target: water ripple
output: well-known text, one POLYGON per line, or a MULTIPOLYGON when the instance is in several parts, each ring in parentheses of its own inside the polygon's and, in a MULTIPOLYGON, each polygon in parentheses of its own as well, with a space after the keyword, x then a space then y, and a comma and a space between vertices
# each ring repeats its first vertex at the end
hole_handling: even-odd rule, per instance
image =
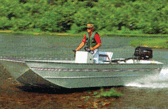
POLYGON ((130 86, 142 88, 144 87, 147 88, 168 88, 168 67, 163 67, 163 68, 160 73, 159 75, 154 75, 148 76, 144 78, 142 78, 133 82, 126 84, 126 86, 130 86))

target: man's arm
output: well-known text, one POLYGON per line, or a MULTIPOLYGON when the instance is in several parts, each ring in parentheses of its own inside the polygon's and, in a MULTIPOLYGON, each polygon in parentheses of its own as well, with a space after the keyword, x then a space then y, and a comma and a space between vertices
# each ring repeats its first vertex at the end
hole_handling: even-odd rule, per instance
POLYGON ((93 47, 90 47, 91 51, 92 50, 99 48, 101 45, 101 43, 99 43, 93 47))
POLYGON ((76 50, 77 51, 81 49, 85 44, 83 41, 78 47, 76 50))

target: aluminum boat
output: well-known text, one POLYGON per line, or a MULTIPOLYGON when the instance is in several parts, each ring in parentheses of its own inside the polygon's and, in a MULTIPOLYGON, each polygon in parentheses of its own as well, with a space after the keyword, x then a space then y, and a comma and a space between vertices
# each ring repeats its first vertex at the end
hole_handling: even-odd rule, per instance
POLYGON ((21 60, 1 57, 0 60, 1 64, 5 67, 18 82, 24 85, 32 86, 45 87, 54 87, 75 88, 94 87, 113 86, 117 86, 124 85, 137 79, 146 77, 147 76, 155 74, 159 74, 163 66, 163 63, 151 59, 131 58, 124 59, 124 58, 113 59, 112 56, 113 52, 100 52, 100 63, 94 63, 94 59, 92 54, 86 51, 77 51, 75 60, 26 60, 28 59, 21 60), (102 56, 102 61, 101 59, 102 56))

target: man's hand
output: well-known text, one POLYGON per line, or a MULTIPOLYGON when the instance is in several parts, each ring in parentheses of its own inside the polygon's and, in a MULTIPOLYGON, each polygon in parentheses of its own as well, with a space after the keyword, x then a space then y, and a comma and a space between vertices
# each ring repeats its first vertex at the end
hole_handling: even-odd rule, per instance
POLYGON ((93 47, 90 47, 90 50, 93 51, 95 49, 99 48, 101 45, 101 43, 99 43, 93 47))
POLYGON ((76 50, 72 50, 74 54, 76 54, 76 50))
POLYGON ((86 50, 84 51, 90 52, 92 50, 88 47, 83 48, 86 50))
POLYGON ((90 47, 90 50, 93 51, 94 50, 93 47, 90 47))

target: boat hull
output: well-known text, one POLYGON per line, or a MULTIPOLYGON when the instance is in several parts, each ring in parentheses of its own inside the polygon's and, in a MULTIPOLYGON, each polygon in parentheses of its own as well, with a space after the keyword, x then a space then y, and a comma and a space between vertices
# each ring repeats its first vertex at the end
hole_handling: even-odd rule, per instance
POLYGON ((161 69, 163 65, 161 64, 135 64, 87 64, 79 63, 49 62, 40 62, 30 61, 26 61, 26 63, 32 71, 44 78, 46 80, 58 86, 69 88, 91 87, 113 86, 124 85, 139 78, 142 78, 151 75, 155 74, 159 74, 161 69))
POLYGON ((46 80, 40 76, 38 75, 29 68, 25 62, 26 61, 20 61, 13 59, 0 59, 1 64, 6 68, 15 79, 17 82, 23 85, 28 86, 34 86, 45 87, 52 86, 56 87, 56 85, 46 80))
POLYGON ((1 63, 4 65, 17 81, 25 85, 44 87, 56 87, 73 88, 94 87, 111 86, 115 86, 124 85, 137 79, 146 77, 147 76, 155 74, 159 74, 161 69, 163 65, 161 64, 111 64, 113 63, 107 64, 93 64, 75 63, 72 61, 62 62, 56 61, 58 62, 50 61, 29 61, 21 62, 5 60, 1 60, 1 63))

